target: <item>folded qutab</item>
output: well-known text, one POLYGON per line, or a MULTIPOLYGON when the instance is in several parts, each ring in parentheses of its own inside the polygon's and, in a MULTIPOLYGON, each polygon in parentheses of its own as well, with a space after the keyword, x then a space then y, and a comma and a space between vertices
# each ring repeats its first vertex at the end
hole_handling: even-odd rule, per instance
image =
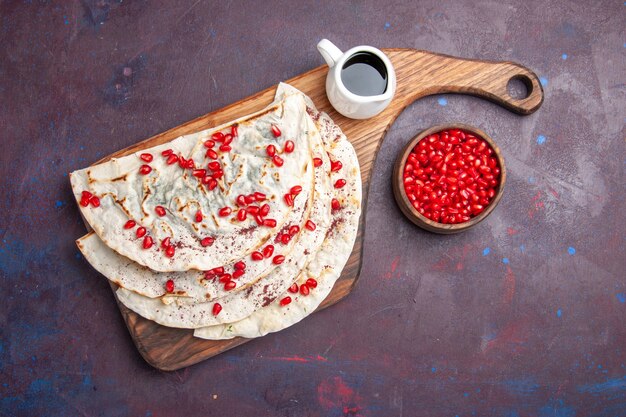
POLYGON ((105 244, 120 254, 155 271, 207 270, 227 264, 247 255, 289 221, 294 221, 302 213, 314 180, 308 128, 309 119, 302 94, 286 94, 263 112, 220 127, 180 137, 169 143, 71 173, 71 181, 76 200, 80 201, 84 191, 99 196, 100 207, 80 206, 83 216, 105 244), (255 195, 261 197, 250 202, 258 206, 268 203, 270 210, 260 228, 256 226, 255 215, 247 212, 244 221, 237 217, 242 206, 236 199, 255 195), (283 203, 283 198, 295 185, 303 188, 291 206, 283 203), (172 253, 161 249, 160 242, 169 237, 172 253), (145 250, 144 241, 147 235, 154 244, 145 250), (124 228, 131 221, 134 227, 124 228))
POLYGON ((292 87, 280 84, 274 102, 265 110, 220 127, 179 138, 172 142, 108 163, 108 168, 93 167, 73 173, 72 182, 77 199, 81 198, 84 187, 100 199, 100 207, 81 207, 94 232, 76 241, 87 260, 101 273, 120 286, 117 295, 121 302, 144 317, 170 327, 195 328, 197 338, 224 339, 236 336, 253 337, 276 331, 297 322, 315 310, 331 290, 351 252, 357 232, 361 203, 361 186, 358 162, 353 148, 329 117, 317 111, 310 100, 292 87), (197 170, 217 168, 215 161, 220 161, 219 187, 208 190, 197 170), (194 164, 194 168, 178 167, 172 172, 171 155, 194 164), (115 234, 103 232, 112 226, 112 222, 126 232, 115 234), (217 147, 211 141, 229 133, 233 135, 217 147), (267 213, 258 213, 263 206, 275 217, 266 225, 267 213), (146 162, 152 155, 150 172, 135 160, 146 162), (153 164, 165 149, 165 163, 153 164), (146 248, 144 236, 154 236, 152 245, 146 248), (211 245, 201 241, 210 229, 211 245), (200 219, 189 206, 201 207, 200 219), (218 242, 238 242, 238 246, 218 245, 218 242), (164 251, 175 244, 174 257, 164 251), (222 216, 224 207, 234 207, 228 215, 222 216), (227 141, 227 147, 214 154, 204 150, 221 149, 227 141), (138 227, 145 227, 146 233, 138 238, 138 227), (192 241, 203 249, 188 249, 192 241), (261 192, 262 201, 251 198, 261 192), (177 192, 184 189, 182 198, 177 192), (136 224, 127 228, 129 221, 136 224))

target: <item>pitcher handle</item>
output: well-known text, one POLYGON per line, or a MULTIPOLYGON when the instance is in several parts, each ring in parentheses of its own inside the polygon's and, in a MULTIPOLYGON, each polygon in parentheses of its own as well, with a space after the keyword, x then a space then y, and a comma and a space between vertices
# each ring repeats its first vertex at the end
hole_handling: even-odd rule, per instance
POLYGON ((330 41, 327 39, 322 39, 317 45, 318 50, 330 68, 332 68, 336 64, 343 54, 343 52, 330 41))

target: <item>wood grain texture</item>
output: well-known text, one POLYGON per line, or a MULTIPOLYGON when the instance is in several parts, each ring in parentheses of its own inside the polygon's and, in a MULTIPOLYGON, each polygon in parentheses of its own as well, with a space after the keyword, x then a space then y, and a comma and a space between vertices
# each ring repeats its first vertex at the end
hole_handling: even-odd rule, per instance
MULTIPOLYGON (((351 255, 340 277, 326 300, 319 306, 318 310, 331 306, 348 295, 357 283, 361 267, 365 212, 371 173, 377 152, 390 126, 407 105, 423 96, 441 93, 459 93, 475 95, 492 101, 520 114, 530 114, 539 108, 543 101, 543 90, 536 75, 525 67, 509 62, 489 62, 463 59, 411 49, 384 49, 394 66, 397 77, 397 88, 396 95, 388 108, 377 116, 367 120, 356 120, 345 118, 333 110, 326 97, 324 85, 328 67, 322 66, 286 81, 309 96, 320 110, 328 113, 341 128, 355 148, 359 160, 363 185, 363 209, 357 239, 351 255), (507 84, 512 79, 519 79, 526 85, 529 95, 523 99, 513 99, 507 92, 507 84)), ((194 338, 191 330, 167 328, 139 316, 118 302, 121 311, 133 340, 141 354, 148 363, 161 370, 175 370, 197 363, 248 341, 242 338, 223 341, 210 341, 194 338)), ((215 126, 264 108, 273 100, 275 88, 270 88, 231 105, 200 117, 103 158, 99 163, 173 140, 177 137, 215 126)))

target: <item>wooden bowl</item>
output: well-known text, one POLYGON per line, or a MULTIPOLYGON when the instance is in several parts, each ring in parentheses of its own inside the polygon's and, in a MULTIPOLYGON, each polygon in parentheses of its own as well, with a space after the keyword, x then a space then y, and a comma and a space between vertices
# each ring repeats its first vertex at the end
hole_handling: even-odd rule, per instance
POLYGON ((456 123, 435 126, 421 132, 408 143, 400 154, 395 164, 393 175, 393 189, 395 198, 403 214, 416 225, 431 232, 442 234, 451 234, 461 232, 469 229, 475 226, 483 220, 492 212, 499 202, 502 196, 506 180, 506 170, 503 157, 499 148, 496 144, 486 133, 479 129, 465 124, 456 123), (439 223, 427 218, 421 214, 413 207, 406 194, 403 182, 403 169, 410 153, 417 144, 423 139, 431 134, 450 129, 460 129, 471 132, 476 136, 485 140, 493 150, 498 162, 500 170, 499 184, 496 189, 496 194, 493 199, 485 209, 477 216, 472 218, 467 222, 452 224, 439 223))

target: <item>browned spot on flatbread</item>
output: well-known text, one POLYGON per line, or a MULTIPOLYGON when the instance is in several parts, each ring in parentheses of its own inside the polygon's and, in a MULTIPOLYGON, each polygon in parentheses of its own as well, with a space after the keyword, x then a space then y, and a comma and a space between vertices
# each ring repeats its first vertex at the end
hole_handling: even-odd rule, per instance
POLYGON ((111 179, 110 182, 122 181, 126 181, 127 177, 128 174, 124 174, 124 175, 111 179))
POLYGON ((126 197, 125 197, 120 200, 115 199, 112 195, 112 197, 116 203, 120 208, 127 216, 127 217, 132 218, 131 213, 125 208, 123 204, 126 200, 126 197))

